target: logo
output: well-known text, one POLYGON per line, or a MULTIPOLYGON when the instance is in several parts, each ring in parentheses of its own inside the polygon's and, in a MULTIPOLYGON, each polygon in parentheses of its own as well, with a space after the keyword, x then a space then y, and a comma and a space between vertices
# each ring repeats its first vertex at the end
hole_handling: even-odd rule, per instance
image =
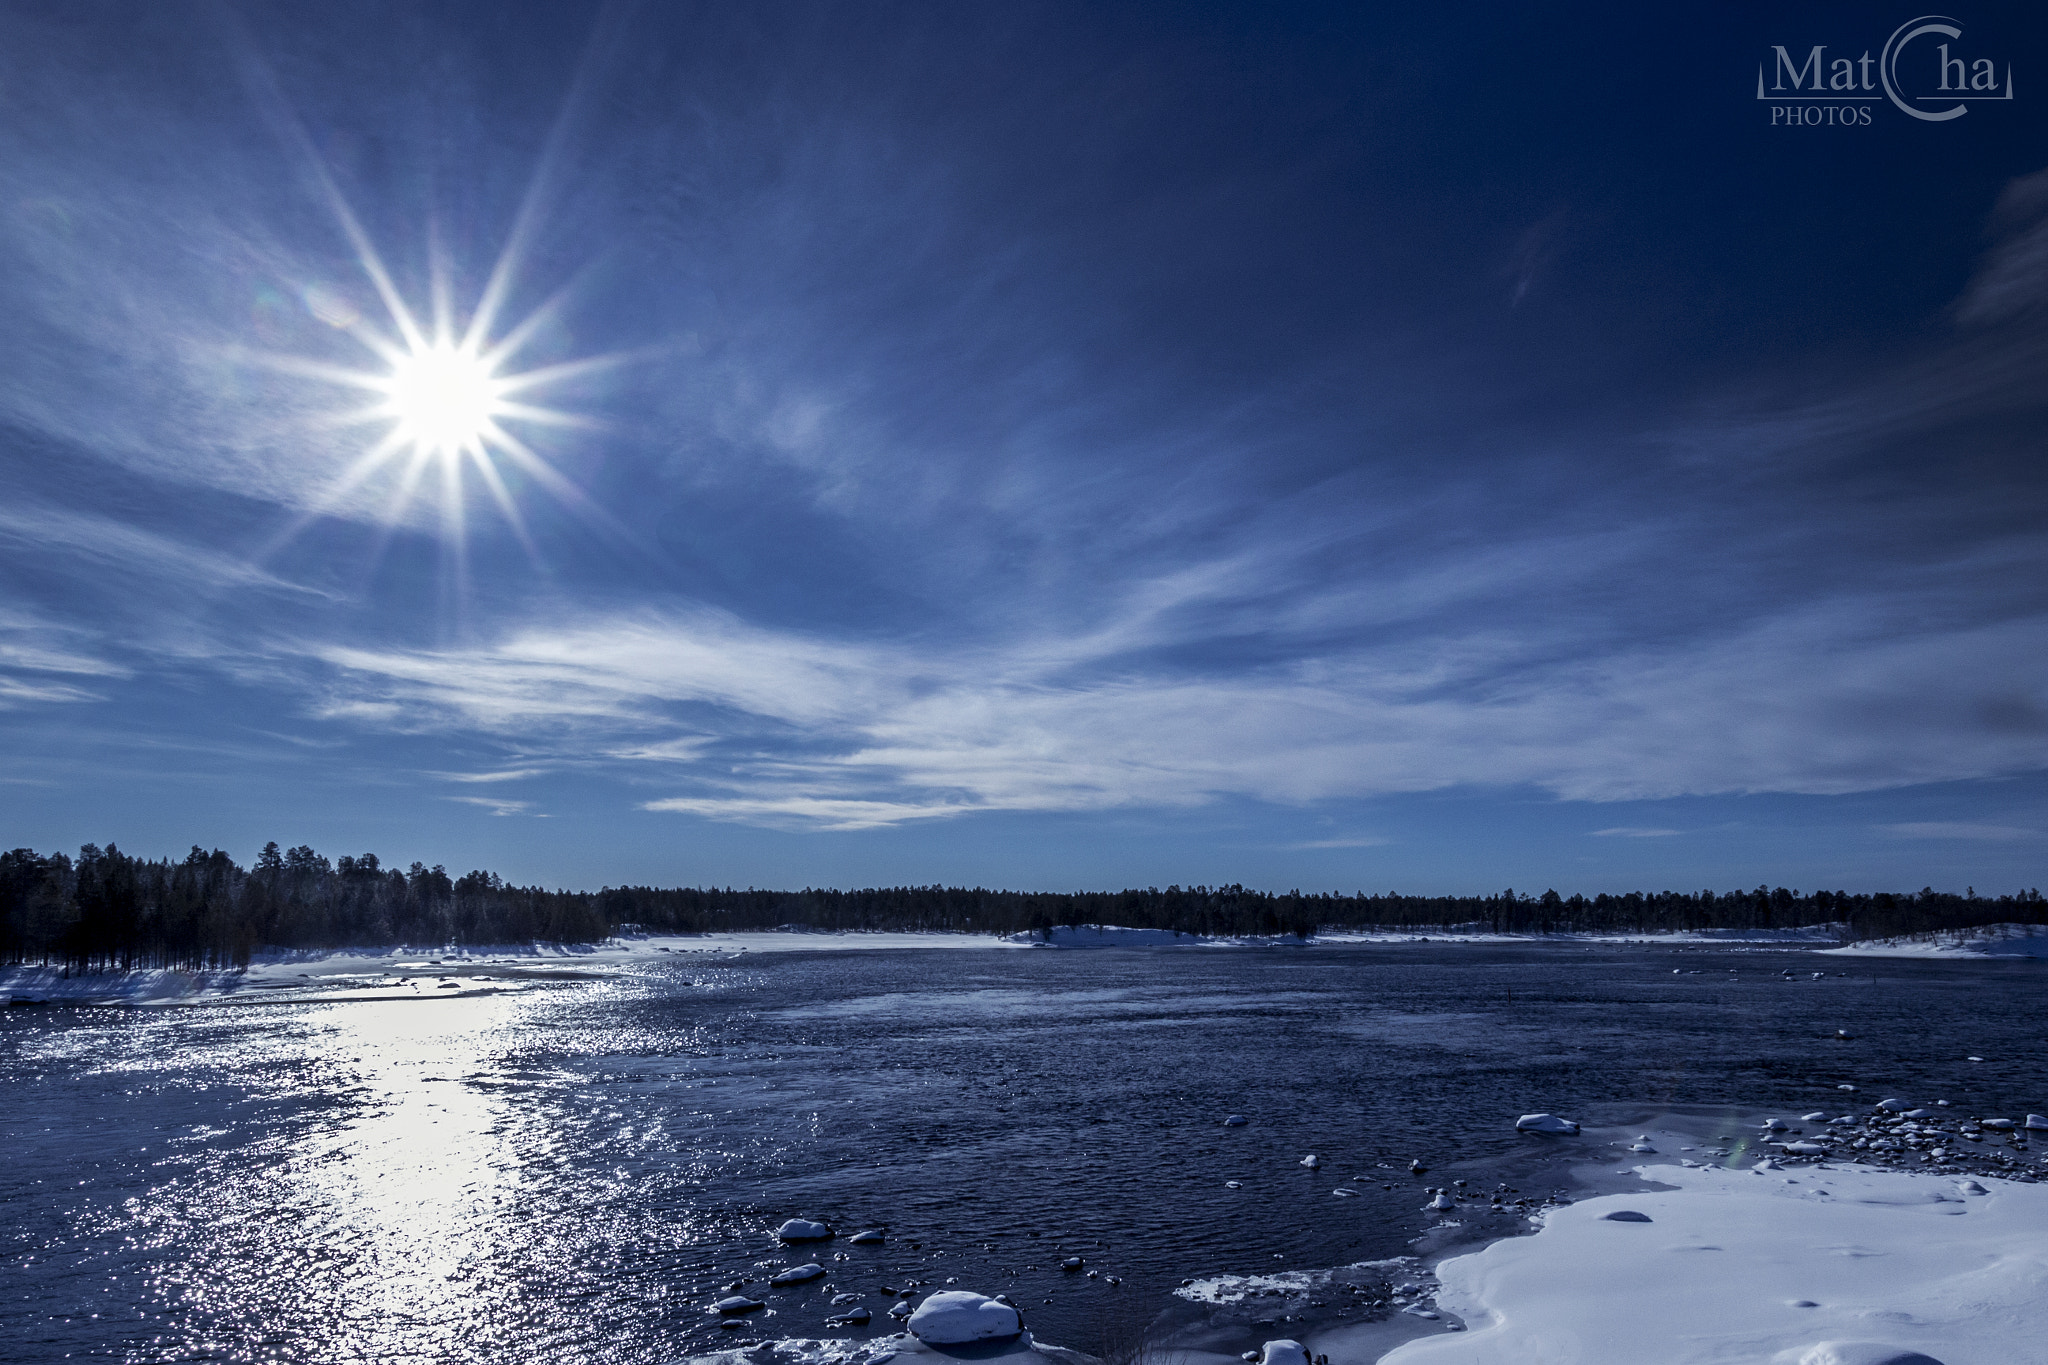
POLYGON ((1815 45, 1802 54, 1783 45, 1773 45, 1770 57, 1758 66, 1756 99, 1771 103, 1771 126, 1870 126, 1873 109, 1889 104, 1913 119, 1933 123, 1949 122, 1968 114, 1973 103, 2014 99, 2011 62, 2000 63, 1965 43, 1962 24, 1946 16, 1921 16, 1897 27, 1875 57, 1866 47, 1858 56, 1832 55, 1827 45, 1815 45))

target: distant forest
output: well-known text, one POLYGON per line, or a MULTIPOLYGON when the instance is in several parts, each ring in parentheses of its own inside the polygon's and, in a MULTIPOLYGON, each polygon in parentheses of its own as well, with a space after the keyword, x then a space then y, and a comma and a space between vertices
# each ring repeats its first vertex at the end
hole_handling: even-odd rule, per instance
POLYGON ((374 853, 331 861, 305 845, 285 851, 271 842, 247 870, 222 851, 194 847, 183 860, 149 860, 88 844, 76 858, 21 849, 0 854, 0 962, 41 961, 83 971, 148 967, 215 968, 246 965, 258 949, 599 941, 625 927, 679 933, 781 928, 1019 933, 1093 923, 1224 936, 1308 936, 1325 927, 1445 932, 1656 932, 1836 926, 1846 938, 1888 937, 2008 922, 2048 924, 2048 907, 2037 889, 1993 898, 1935 892, 1859 893, 1773 889, 1580 895, 1417 896, 1253 891, 1237 885, 1132 889, 1114 892, 1037 893, 931 886, 842 891, 624 887, 582 892, 516 886, 485 870, 451 878, 442 866, 386 867, 374 853))

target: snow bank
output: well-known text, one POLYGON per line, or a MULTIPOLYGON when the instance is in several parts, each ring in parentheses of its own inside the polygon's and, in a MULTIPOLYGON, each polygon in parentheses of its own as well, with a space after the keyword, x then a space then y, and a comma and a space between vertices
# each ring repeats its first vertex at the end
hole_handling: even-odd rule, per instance
POLYGON ((1890 957, 2001 958, 2048 959, 2048 926, 2006 923, 1953 932, 1903 938, 1865 940, 1823 951, 1833 955, 1890 957))
POLYGON ((1509 1239, 1439 1264, 1438 1307, 1466 1319, 1466 1333, 1410 1342, 1383 1358, 1384 1365, 1534 1365, 1538 1362, 1628 1362, 1632 1365, 1720 1365, 1737 1360, 1789 1365, 1884 1358, 1916 1351, 1946 1365, 2036 1358, 2041 1334, 2040 1287, 2048 1275, 2048 1185, 1992 1180, 1975 1196, 1952 1177, 1826 1166, 1750 1170, 1656 1165, 1636 1171, 1673 1188, 1591 1198, 1550 1212, 1535 1236, 1509 1239), (1650 1221, 1616 1221, 1608 1214, 1635 1210, 1650 1221))

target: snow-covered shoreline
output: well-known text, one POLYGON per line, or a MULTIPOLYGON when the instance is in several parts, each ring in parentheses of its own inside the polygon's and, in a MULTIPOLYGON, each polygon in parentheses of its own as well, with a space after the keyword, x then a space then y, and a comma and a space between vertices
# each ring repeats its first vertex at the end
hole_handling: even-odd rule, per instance
POLYGON ((2006 923, 1963 930, 1897 938, 1858 941, 1822 951, 1841 956, 1967 959, 1974 958, 2019 958, 2048 959, 2048 926, 2006 923))
POLYGON ((794 928, 697 934, 627 934, 597 943, 533 943, 486 945, 406 945, 328 950, 264 950, 243 970, 160 969, 80 974, 35 964, 0 967, 0 1004, 81 1002, 155 1004, 223 998, 254 998, 282 992, 370 992, 432 976, 435 989, 507 989, 577 973, 603 975, 689 954, 730 961, 751 954, 896 950, 985 951, 1092 949, 1347 949, 1442 945, 1530 944, 1808 949, 1824 955, 1959 959, 2048 958, 2048 928, 2008 924, 1943 936, 1840 944, 1835 925, 1771 931, 1710 931, 1661 934, 1559 934, 1329 929, 1304 940, 1293 935, 1230 937, 1193 935, 1167 930, 1085 925, 1018 934, 923 931, 831 931, 794 928), (461 972, 472 978, 449 984, 461 972))
MULTIPOLYGON (((2033 1359, 2042 1335, 2040 1302, 2048 1277, 2048 1185, 1830 1165, 1786 1168, 1760 1162, 1756 1167, 1641 1165, 1634 1172, 1654 1184, 1643 1191, 1595 1196, 1548 1212, 1534 1236, 1507 1239, 1438 1264, 1438 1308, 1463 1318, 1462 1334, 1411 1341, 1380 1358, 1386 1365, 1720 1365, 1738 1361, 1790 1365, 1877 1365, 1915 1353, 1946 1365, 2033 1359)), ((1330 1351, 1334 1365, 1363 1365, 1330 1351)))

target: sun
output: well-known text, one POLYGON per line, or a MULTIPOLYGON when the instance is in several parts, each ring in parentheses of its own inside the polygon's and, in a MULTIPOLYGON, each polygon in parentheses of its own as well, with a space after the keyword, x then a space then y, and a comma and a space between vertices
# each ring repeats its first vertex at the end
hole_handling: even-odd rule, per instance
POLYGON ((448 457, 478 449, 499 433, 496 420, 510 410, 504 398, 508 384, 499 378, 491 361, 471 348, 437 340, 408 350, 393 361, 383 387, 386 399, 380 411, 394 422, 393 435, 416 456, 448 457))

